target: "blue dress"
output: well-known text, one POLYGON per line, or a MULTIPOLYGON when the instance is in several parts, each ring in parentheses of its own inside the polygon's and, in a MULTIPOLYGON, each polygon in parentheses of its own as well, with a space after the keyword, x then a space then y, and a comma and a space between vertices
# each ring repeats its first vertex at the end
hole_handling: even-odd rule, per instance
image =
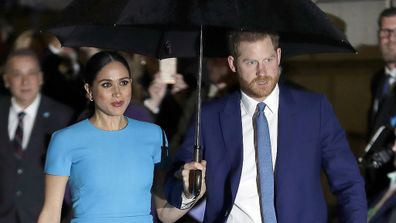
POLYGON ((71 190, 74 216, 71 223, 137 223, 154 222, 150 214, 151 202, 151 189, 154 171, 154 164, 161 161, 162 129, 156 125, 128 118, 128 123, 126 127, 117 131, 109 131, 98 129, 87 119, 54 133, 51 139, 46 160, 45 171, 48 175, 69 176, 69 183, 71 190))

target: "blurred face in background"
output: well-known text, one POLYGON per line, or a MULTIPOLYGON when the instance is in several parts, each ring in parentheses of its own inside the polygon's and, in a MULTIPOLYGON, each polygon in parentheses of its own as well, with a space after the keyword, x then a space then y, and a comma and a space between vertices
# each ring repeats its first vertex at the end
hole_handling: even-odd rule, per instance
POLYGON ((378 34, 379 38, 379 42, 380 48, 384 61, 388 64, 393 64, 393 65, 392 69, 396 64, 396 14, 395 16, 383 17, 381 21, 381 26, 378 34))
POLYGON ((5 87, 9 89, 12 95, 15 99, 18 105, 24 108, 28 106, 32 103, 39 93, 43 82, 43 77, 38 60, 34 57, 30 56, 15 56, 8 59, 6 65, 6 69, 3 77, 5 85, 5 87))
POLYGON ((97 114, 101 113, 110 116, 122 116, 130 102, 132 94, 131 78, 127 69, 121 62, 113 61, 102 68, 97 75, 91 87, 86 83, 85 88, 90 98, 92 98, 95 104, 95 113, 97 114))
POLYGON ((228 68, 227 60, 223 58, 210 58, 209 60, 208 58, 207 65, 208 73, 210 81, 216 84, 222 82, 227 75, 229 71, 229 66, 228 68))

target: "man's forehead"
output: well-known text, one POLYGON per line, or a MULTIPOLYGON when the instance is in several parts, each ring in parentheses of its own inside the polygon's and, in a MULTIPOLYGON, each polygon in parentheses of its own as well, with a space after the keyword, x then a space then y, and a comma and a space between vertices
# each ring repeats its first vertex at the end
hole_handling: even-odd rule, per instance
POLYGON ((396 15, 392 15, 394 16, 387 16, 382 18, 381 23, 382 28, 386 27, 389 28, 389 27, 392 28, 396 28, 396 15))
POLYGON ((15 65, 17 63, 25 62, 27 61, 31 64, 33 64, 39 66, 39 62, 34 56, 22 55, 16 55, 18 56, 14 56, 8 59, 7 62, 8 65, 12 64, 15 65))

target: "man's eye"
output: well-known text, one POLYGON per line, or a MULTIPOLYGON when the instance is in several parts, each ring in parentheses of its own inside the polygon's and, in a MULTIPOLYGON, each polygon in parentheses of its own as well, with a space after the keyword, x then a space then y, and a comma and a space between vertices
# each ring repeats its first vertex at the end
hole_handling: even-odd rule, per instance
POLYGON ((256 61, 247 61, 246 63, 249 65, 253 65, 256 64, 256 61))
POLYGON ((274 60, 272 59, 274 58, 270 58, 263 60, 268 63, 274 60))
POLYGON ((18 77, 24 75, 22 73, 15 71, 10 71, 12 72, 7 72, 7 74, 13 77, 18 77))
POLYGON ((111 83, 107 82, 103 83, 100 85, 105 88, 108 88, 112 86, 111 83))

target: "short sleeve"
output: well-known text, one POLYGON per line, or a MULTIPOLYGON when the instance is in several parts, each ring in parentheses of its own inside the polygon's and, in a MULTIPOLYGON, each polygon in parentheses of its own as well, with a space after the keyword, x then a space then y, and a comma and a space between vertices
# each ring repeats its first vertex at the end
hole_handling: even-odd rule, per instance
POLYGON ((61 176, 70 176, 70 173, 72 161, 71 157, 72 155, 70 149, 70 139, 64 134, 60 134, 63 132, 55 132, 52 136, 50 141, 49 146, 47 153, 45 167, 44 172, 50 175, 61 176))
POLYGON ((159 130, 159 137, 156 138, 159 138, 158 144, 156 143, 158 145, 160 145, 155 149, 154 154, 154 163, 160 163, 162 164, 168 157, 169 150, 168 147, 168 143, 166 135, 164 131, 160 128, 158 128, 159 130))

